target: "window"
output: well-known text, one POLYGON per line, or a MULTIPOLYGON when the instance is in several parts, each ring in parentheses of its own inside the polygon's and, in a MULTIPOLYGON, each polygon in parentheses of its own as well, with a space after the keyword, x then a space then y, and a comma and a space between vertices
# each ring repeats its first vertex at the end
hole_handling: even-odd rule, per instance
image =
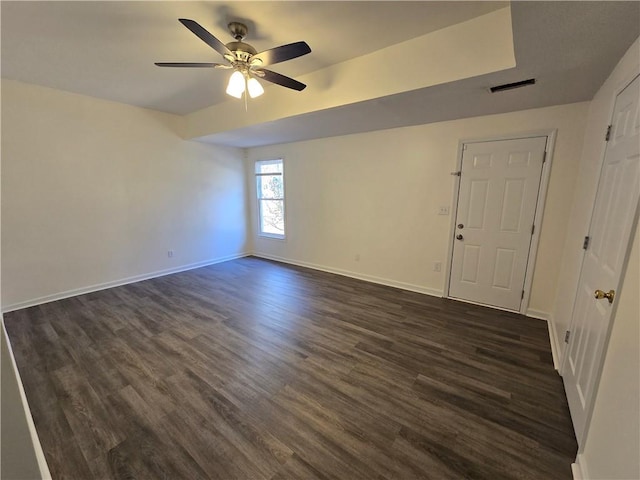
POLYGON ((257 161, 255 165, 256 184, 256 188, 258 204, 259 228, 259 235, 281 239, 285 237, 284 194, 283 167, 283 159, 277 159, 275 160, 269 160, 257 161))

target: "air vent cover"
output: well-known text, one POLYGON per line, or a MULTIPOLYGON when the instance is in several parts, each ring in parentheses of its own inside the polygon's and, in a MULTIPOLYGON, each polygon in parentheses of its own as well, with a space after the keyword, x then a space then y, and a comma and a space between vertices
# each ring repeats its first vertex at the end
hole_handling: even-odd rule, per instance
POLYGON ((509 90, 535 84, 536 80, 533 78, 517 82, 511 83, 495 86, 490 88, 491 93, 501 92, 502 91, 509 90))

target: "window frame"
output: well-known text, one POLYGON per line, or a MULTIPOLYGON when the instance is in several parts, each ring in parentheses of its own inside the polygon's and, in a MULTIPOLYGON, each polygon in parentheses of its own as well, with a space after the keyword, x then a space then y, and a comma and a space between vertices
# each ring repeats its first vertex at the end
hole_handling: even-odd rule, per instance
POLYGON ((276 157, 267 159, 255 160, 254 165, 254 184, 256 191, 255 195, 257 219, 257 236, 259 237, 284 241, 286 239, 287 221, 286 214, 287 210, 286 205, 286 197, 285 176, 284 172, 285 168, 285 162, 283 157, 276 157), (267 232, 262 231, 262 200, 274 200, 282 202, 283 214, 283 221, 284 233, 280 234, 267 232), (258 183, 260 177, 271 175, 279 175, 282 179, 282 198, 265 199, 261 197, 261 191, 258 183), (274 173, 259 173, 258 169, 260 165, 278 164, 279 162, 282 166, 282 172, 274 173))

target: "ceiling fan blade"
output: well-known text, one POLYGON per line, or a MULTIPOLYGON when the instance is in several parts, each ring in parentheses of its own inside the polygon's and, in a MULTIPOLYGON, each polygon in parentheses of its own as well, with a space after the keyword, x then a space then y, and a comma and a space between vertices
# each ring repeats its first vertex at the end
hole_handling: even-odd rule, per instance
POLYGON ((229 65, 226 65, 218 63, 200 63, 178 62, 155 62, 155 66, 166 67, 171 67, 204 68, 221 68, 228 69, 233 68, 229 65))
POLYGON ((283 86, 294 90, 301 91, 305 89, 306 85, 291 78, 275 72, 265 69, 255 70, 255 72, 259 77, 269 82, 283 86))
POLYGON ((179 19, 179 21, 193 33, 197 36, 212 48, 222 55, 229 55, 233 56, 232 52, 219 40, 210 33, 195 21, 188 19, 179 19))
POLYGON ((258 64, 255 66, 264 65, 270 65, 289 60, 305 55, 311 52, 309 45, 305 41, 301 41, 285 45, 284 45, 260 52, 252 56, 251 61, 252 64, 258 64), (259 60, 262 63, 258 63, 259 60))

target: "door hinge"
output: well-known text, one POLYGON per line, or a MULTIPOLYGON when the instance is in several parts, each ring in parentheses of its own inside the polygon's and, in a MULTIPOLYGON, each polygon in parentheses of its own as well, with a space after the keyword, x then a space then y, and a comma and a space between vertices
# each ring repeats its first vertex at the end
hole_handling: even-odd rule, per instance
POLYGON ((532 235, 534 234, 535 230, 535 225, 536 224, 532 225, 531 234, 532 235))
POLYGON ((521 297, 521 299, 523 299, 525 294, 525 290, 522 290, 521 297))
POLYGON ((590 238, 589 236, 585 236, 584 238, 583 245, 583 249, 586 250, 587 250, 588 247, 590 242, 590 238))
POLYGON ((456 172, 451 172, 451 175, 454 176, 459 176, 460 178, 461 174, 461 171, 454 171, 456 172))
POLYGON ((565 333, 565 337, 564 339, 565 343, 569 343, 570 333, 571 332, 567 330, 565 333))
POLYGON ((543 153, 543 157, 542 161, 543 165, 546 161, 547 152, 546 149, 543 153))
POLYGON ((606 132, 605 138, 606 139, 604 140, 608 142, 610 140, 612 125, 608 125, 606 132))

